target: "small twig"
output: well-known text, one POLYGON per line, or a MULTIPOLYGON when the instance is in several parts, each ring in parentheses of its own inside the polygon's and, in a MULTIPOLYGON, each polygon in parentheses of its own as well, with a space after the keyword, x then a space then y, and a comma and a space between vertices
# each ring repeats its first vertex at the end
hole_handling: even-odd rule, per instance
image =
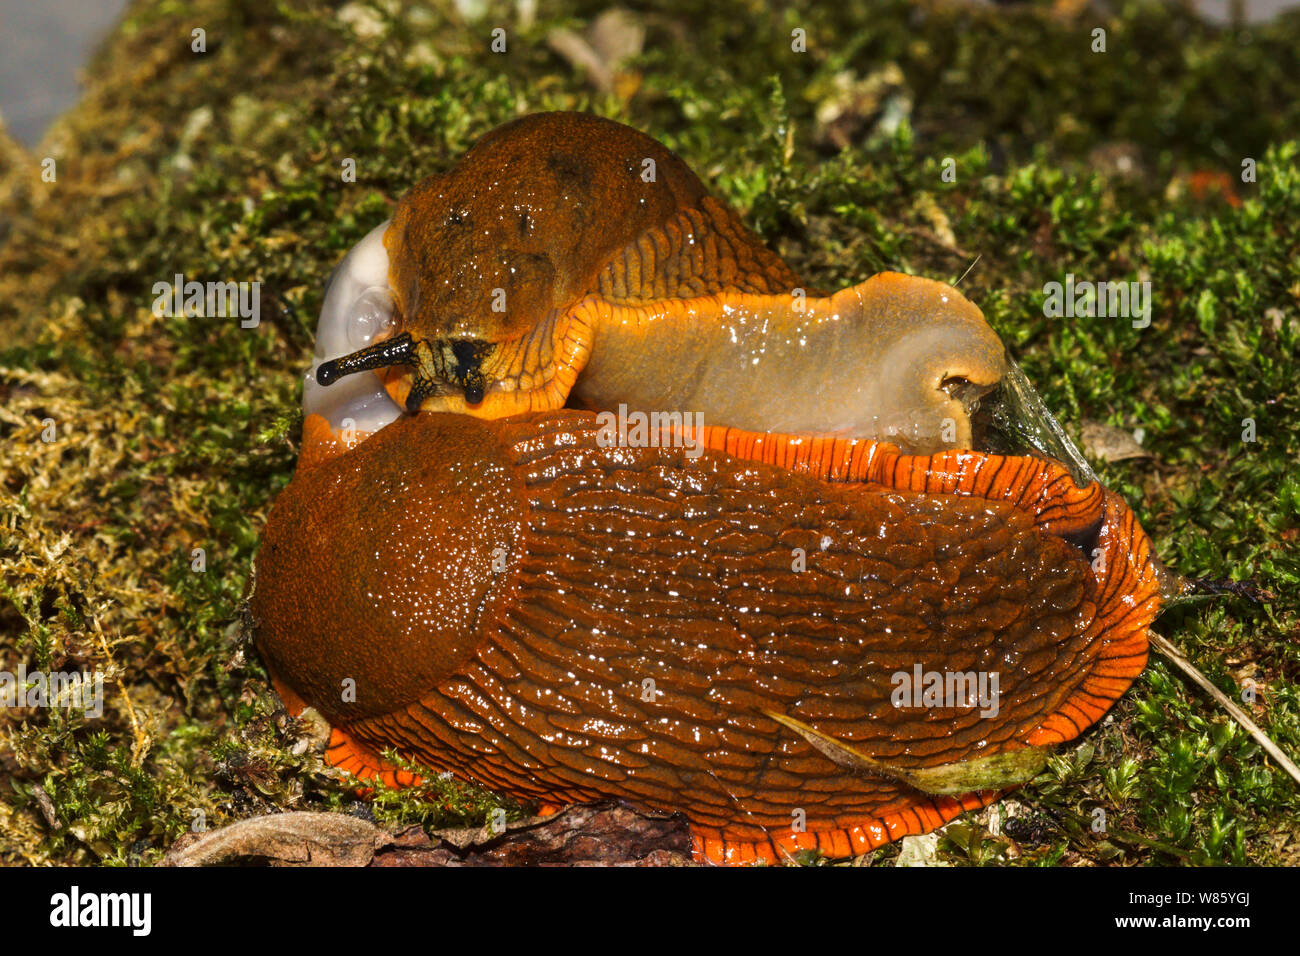
POLYGON ((950 255, 964 259, 969 258, 971 254, 963 248, 946 241, 930 230, 919 226, 902 226, 903 230, 912 234, 922 239, 950 255))
POLYGON ((340 813, 292 811, 246 819, 176 843, 158 864, 164 867, 190 867, 232 864, 239 861, 262 860, 279 865, 346 866, 365 866, 372 860, 377 847, 391 841, 391 836, 372 823, 340 813))
POLYGON ((977 255, 962 275, 954 284, 954 288, 958 286, 971 271, 982 257, 982 253, 977 255))
POLYGON ((1243 581, 1234 581, 1226 579, 1197 578, 1188 580, 1192 593, 1200 595, 1223 595, 1228 594, 1244 598, 1258 604, 1268 601, 1277 600, 1275 596, 1251 580, 1243 581))
POLYGON ((62 830, 62 824, 58 818, 56 809, 51 798, 42 785, 36 783, 33 787, 33 795, 38 808, 52 832, 62 830))
MULTIPOLYGON (((123 681, 119 680, 118 685, 120 693, 124 702, 134 741, 132 749, 132 766, 139 766, 142 755, 149 743, 145 735, 141 730, 130 696, 123 681)), ((90 618, 100 646, 110 665, 115 662, 110 648, 97 615, 91 613, 90 618)))
POLYGON ((1222 706, 1277 762, 1293 779, 1300 783, 1300 768, 1264 732, 1247 713, 1218 688, 1203 674, 1167 639, 1152 631, 1149 635, 1151 644, 1164 655, 1222 706))

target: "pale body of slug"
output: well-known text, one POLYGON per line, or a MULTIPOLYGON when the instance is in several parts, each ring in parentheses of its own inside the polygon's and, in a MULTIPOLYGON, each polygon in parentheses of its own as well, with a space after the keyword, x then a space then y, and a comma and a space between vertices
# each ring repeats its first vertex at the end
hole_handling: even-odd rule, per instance
POLYGON ((519 120, 486 136, 451 172, 424 181, 403 198, 390 223, 369 233, 340 265, 326 298, 304 410, 369 434, 396 417, 395 409, 457 412, 488 419, 573 405, 598 409, 687 412, 736 427, 887 439, 916 454, 971 446, 971 401, 1000 383, 1006 368, 1001 343, 973 304, 953 288, 932 280, 887 272, 830 296, 807 295, 797 277, 708 193, 680 159, 637 131, 581 114, 544 114, 519 120), (655 159, 656 178, 646 183, 637 175, 643 156, 655 159), (390 324, 376 330, 374 317, 381 311, 390 324))
POLYGON ((389 260, 382 240, 390 222, 385 221, 370 232, 339 263, 327 286, 316 333, 313 362, 304 380, 303 407, 305 415, 318 414, 327 419, 333 429, 372 433, 395 420, 403 412, 392 400, 377 377, 371 374, 348 377, 327 387, 317 383, 316 373, 323 362, 339 358, 372 344, 376 336, 390 332, 393 319, 393 303, 388 287, 389 260))
MULTIPOLYGON (((824 299, 731 293, 620 306, 596 294, 582 300, 556 325, 564 330, 561 353, 547 367, 551 374, 545 382, 506 376, 492 398, 528 398, 510 412, 554 410, 571 396, 589 408, 693 412, 707 420, 753 430, 828 434, 891 441, 910 451, 926 452, 971 446, 970 405, 945 390, 954 380, 982 392, 995 387, 1006 372, 1003 346, 971 302, 950 286, 929 279, 886 273, 824 299)), ((341 262, 329 286, 318 327, 315 360, 304 385, 304 413, 323 415, 334 429, 372 433, 403 414, 379 375, 367 371, 322 387, 315 378, 321 364, 371 344, 395 327, 386 282, 388 263, 380 225, 341 262)), ((429 400, 430 409, 475 413, 458 395, 429 400)))
POLYGON ((574 315, 592 327, 590 355, 573 389, 577 400, 590 407, 698 411, 707 420, 749 430, 799 434, 828 434, 890 441, 904 448, 925 451, 972 447, 970 407, 944 389, 953 380, 985 392, 997 385, 1005 372, 1004 349, 973 303, 942 282, 886 273, 822 300, 733 294, 620 308, 594 297, 581 303, 574 315), (649 342, 655 348, 658 367, 676 370, 668 378, 645 374, 637 359, 649 342))

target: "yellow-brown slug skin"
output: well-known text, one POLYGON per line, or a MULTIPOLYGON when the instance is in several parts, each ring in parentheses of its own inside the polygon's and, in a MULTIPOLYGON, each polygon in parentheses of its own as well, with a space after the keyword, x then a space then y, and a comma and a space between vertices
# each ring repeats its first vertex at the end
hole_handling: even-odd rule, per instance
POLYGON ((919 458, 875 442, 704 429, 698 458, 681 447, 620 447, 603 441, 596 415, 564 411, 497 421, 429 413, 396 422, 346 453, 301 470, 273 508, 258 563, 253 608, 258 646, 282 687, 327 716, 345 736, 345 765, 367 776, 391 772, 376 755, 388 747, 507 793, 554 803, 616 797, 648 810, 680 811, 690 820, 701 856, 729 863, 771 858, 804 846, 843 856, 933 826, 996 795, 929 796, 892 779, 851 774, 767 714, 782 713, 898 768, 926 768, 1070 739, 1100 717, 1146 664, 1146 629, 1160 605, 1149 541, 1117 498, 1095 484, 1081 489, 1053 462, 963 452, 919 458), (998 706, 897 706, 895 675, 923 671, 998 674, 998 706), (352 681, 355 703, 340 693, 352 681))
POLYGON ((950 285, 888 272, 829 296, 818 295, 717 201, 679 158, 649 137, 621 124, 581 113, 545 113, 520 118, 485 135, 451 170, 416 184, 400 201, 377 250, 371 235, 358 246, 353 279, 324 312, 318 336, 330 342, 310 386, 309 410, 326 412, 337 424, 349 416, 375 420, 372 410, 453 411, 490 419, 565 406, 691 411, 713 422, 754 429, 821 432, 892 441, 917 452, 971 446, 970 403, 1000 382, 1005 370, 1001 343, 976 306, 950 285), (376 371, 380 382, 339 384, 339 376, 376 371), (369 342, 356 352, 338 354, 340 342, 369 342), (388 286, 373 288, 381 259, 388 286), (387 323, 382 334, 369 335, 377 316, 387 323))
POLYGON ((450 171, 419 182, 399 203, 384 241, 390 255, 390 280, 405 329, 422 338, 474 338, 494 342, 531 332, 554 310, 566 308, 587 292, 599 292, 616 301, 681 297, 713 291, 778 292, 798 284, 794 274, 723 206, 710 198, 696 175, 674 154, 652 138, 628 127, 588 113, 533 113, 488 132, 450 171))
MULTIPOLYGON (((605 292, 615 301, 634 301, 726 291, 775 293, 797 286, 796 275, 724 206, 709 196, 695 174, 665 146, 629 127, 588 113, 533 113, 488 132, 451 170, 418 183, 401 199, 383 241, 390 258, 389 279, 402 331, 427 348, 414 383, 427 408, 435 408, 441 396, 459 397, 466 376, 487 369, 486 388, 497 387, 488 407, 501 405, 503 388, 527 390, 518 378, 554 375, 553 363, 567 360, 562 317, 585 294, 605 292)), ((399 405, 411 405, 412 375, 395 369, 388 377, 389 390, 399 405)))
POLYGON ((490 612, 494 590, 493 554, 510 554, 517 546, 524 510, 520 484, 501 446, 483 429, 420 429, 421 442, 402 441, 411 424, 399 421, 367 442, 384 460, 383 467, 354 467, 363 459, 345 455, 316 464, 304 457, 290 492, 281 495, 264 533, 258 561, 257 611, 260 619, 259 644, 270 667, 336 725, 390 711, 396 701, 413 701, 473 656, 481 615, 490 612))

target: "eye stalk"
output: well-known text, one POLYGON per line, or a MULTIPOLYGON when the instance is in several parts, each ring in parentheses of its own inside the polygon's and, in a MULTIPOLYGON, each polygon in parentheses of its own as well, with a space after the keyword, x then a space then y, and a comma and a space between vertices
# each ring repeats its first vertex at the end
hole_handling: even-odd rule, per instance
POLYGON ((428 397, 439 394, 443 382, 461 387, 467 405, 476 405, 483 402, 488 383, 483 371, 483 363, 495 348, 494 344, 474 339, 415 340, 408 331, 340 358, 321 363, 316 372, 316 382, 327 387, 345 375, 405 365, 413 369, 409 392, 405 401, 406 411, 416 413, 428 397))
POLYGON ((447 342, 450 346, 453 360, 453 376, 464 392, 465 400, 469 405, 477 405, 483 401, 487 385, 483 370, 483 364, 495 347, 490 343, 472 339, 462 339, 447 342))
POLYGON ((316 382, 322 386, 329 386, 341 377, 363 371, 381 369, 399 365, 417 365, 416 345, 408 331, 396 336, 337 359, 321 363, 316 372, 316 382))

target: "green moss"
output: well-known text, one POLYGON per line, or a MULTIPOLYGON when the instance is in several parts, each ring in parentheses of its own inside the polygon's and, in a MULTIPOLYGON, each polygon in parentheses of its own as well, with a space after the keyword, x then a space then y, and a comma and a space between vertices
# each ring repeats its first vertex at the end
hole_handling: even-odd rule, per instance
MULTIPOLYGON (((955 280, 980 256, 963 283, 1075 436, 1086 420, 1142 429, 1154 459, 1101 465, 1102 478, 1133 503, 1166 562, 1188 576, 1252 576, 1279 597, 1267 606, 1207 602, 1170 610, 1157 625, 1229 694, 1249 675, 1260 687, 1255 716, 1287 751, 1300 752, 1298 547, 1300 212, 1296 102, 1287 81, 1300 73, 1300 16, 1235 33, 1203 25, 1174 6, 1127 3, 1109 20, 1071 19, 1034 4, 1006 12, 963 3, 811 5, 801 11, 680 1, 643 14, 647 50, 632 66, 640 81, 630 98, 596 92, 545 44, 553 27, 583 28, 603 5, 571 2, 523 28, 504 4, 482 21, 463 22, 448 4, 392 16, 376 8, 384 33, 365 38, 322 2, 176 4, 138 1, 92 65, 86 99, 35 154, 57 157, 59 182, 50 185, 13 149, 0 166, 0 386, 5 457, 0 483, 0 660, 108 673, 105 717, 94 722, 59 711, 0 713, 11 752, 0 751, 0 860, 131 863, 155 860, 181 832, 279 808, 357 809, 352 787, 310 752, 294 753, 304 730, 281 712, 235 623, 262 523, 295 463, 300 381, 325 278, 337 260, 419 178, 448 167, 481 133, 520 113, 549 108, 592 109, 646 130, 675 149, 816 287, 833 288, 889 267, 955 280), (1153 323, 1043 317, 1043 284, 1066 275, 1151 280, 1153 323), (260 279, 262 324, 151 315, 152 284, 178 274, 206 279, 260 279), (497 23, 510 27, 510 54, 491 54, 486 35, 497 23), (1109 53, 1087 52, 1093 27, 1107 28, 1109 53), (1242 158, 1258 160, 1258 184, 1240 182, 1242 158), (208 53, 190 52, 193 27, 207 29, 208 53), (794 28, 807 30, 807 53, 789 52, 794 28), (357 159, 357 183, 342 183, 339 163, 357 159), (57 422, 58 442, 39 440, 44 419, 57 422), (1232 195, 1199 190, 1207 173, 1232 195), (193 549, 205 549, 206 571, 192 570, 193 549), (951 156, 957 181, 939 176, 951 156), (1241 440, 1249 417, 1259 440, 1241 440)), ((1298 788, 1198 693, 1157 659, 1105 721, 1019 793, 1018 863, 1297 863, 1298 788), (1093 832, 1094 810, 1106 811, 1107 833, 1093 832)), ((369 810, 382 820, 476 826, 500 804, 481 791, 434 777, 428 796, 382 791, 369 810)), ((1008 862, 1007 841, 968 819, 940 845, 940 858, 964 865, 1008 862)))

